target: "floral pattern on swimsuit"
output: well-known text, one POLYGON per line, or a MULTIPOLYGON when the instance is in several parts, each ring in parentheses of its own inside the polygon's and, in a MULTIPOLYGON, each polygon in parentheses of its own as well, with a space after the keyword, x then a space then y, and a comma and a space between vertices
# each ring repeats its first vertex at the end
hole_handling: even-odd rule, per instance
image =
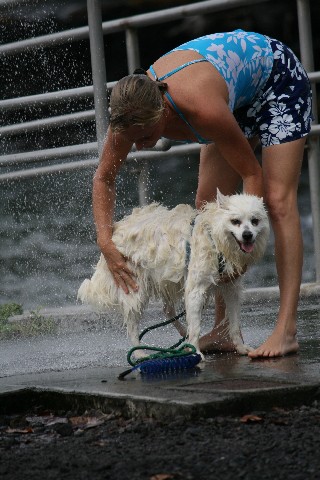
POLYGON ((307 135, 310 131, 313 118, 312 111, 312 89, 307 74, 298 59, 288 47, 277 40, 271 39, 271 43, 274 53, 274 65, 270 76, 260 96, 250 105, 239 109, 234 112, 237 122, 248 139, 258 134, 263 147, 294 141, 307 135))
POLYGON ((254 32, 246 32, 242 30, 236 30, 231 32, 219 33, 204 36, 188 42, 171 51, 184 50, 193 50, 197 52, 209 61, 219 72, 226 81, 229 93, 229 106, 232 111, 244 105, 252 103, 253 99, 258 96, 266 83, 272 70, 273 62, 273 54, 268 37, 254 32))

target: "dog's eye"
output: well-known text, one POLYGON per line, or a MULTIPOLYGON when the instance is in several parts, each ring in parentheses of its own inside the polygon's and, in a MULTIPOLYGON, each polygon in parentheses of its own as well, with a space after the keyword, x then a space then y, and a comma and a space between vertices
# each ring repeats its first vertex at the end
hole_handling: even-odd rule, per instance
POLYGON ((259 223, 259 219, 255 218, 253 218, 252 217, 251 222, 253 226, 257 226, 259 223))
POLYGON ((231 221, 232 225, 238 226, 242 224, 241 223, 240 220, 236 219, 232 219, 231 221))

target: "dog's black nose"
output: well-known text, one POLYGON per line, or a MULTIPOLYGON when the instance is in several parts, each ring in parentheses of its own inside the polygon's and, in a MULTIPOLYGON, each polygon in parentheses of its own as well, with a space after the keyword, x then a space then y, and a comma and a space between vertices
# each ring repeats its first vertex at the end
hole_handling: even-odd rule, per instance
POLYGON ((251 241, 253 237, 253 233, 249 230, 245 230, 244 232, 243 230, 242 236, 244 240, 244 241, 249 242, 251 241))

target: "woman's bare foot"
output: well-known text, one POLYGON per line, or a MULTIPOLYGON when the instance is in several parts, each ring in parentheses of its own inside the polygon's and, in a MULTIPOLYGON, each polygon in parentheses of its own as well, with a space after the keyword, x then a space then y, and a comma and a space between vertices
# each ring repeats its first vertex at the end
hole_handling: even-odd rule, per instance
POLYGON ((261 346, 256 349, 249 352, 248 356, 252 358, 267 358, 284 356, 285 355, 295 353, 299 350, 299 346, 295 335, 289 334, 285 332, 280 334, 275 330, 272 334, 261 346))
POLYGON ((210 333, 206 334, 199 339, 199 343, 200 351, 204 353, 225 352, 236 352, 236 347, 230 338, 228 334, 226 334, 226 327, 224 326, 222 327, 215 327, 210 333))

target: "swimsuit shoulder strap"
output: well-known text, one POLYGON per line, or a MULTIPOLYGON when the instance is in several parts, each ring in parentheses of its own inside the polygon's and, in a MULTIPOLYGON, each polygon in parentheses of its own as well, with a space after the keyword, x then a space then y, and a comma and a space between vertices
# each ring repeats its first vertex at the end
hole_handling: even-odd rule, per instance
POLYGON ((207 144, 212 143, 212 142, 202 137, 193 127, 186 118, 182 111, 180 109, 175 103, 171 96, 168 92, 165 92, 165 95, 173 107, 180 117, 188 126, 195 136, 196 136, 198 143, 203 144, 207 144))
POLYGON ((162 81, 169 77, 173 75, 184 68, 190 65, 201 62, 208 62, 208 60, 204 58, 199 58, 201 59, 196 59, 185 63, 177 67, 171 71, 170 71, 164 75, 158 78, 153 68, 153 66, 150 67, 150 70, 155 79, 155 80, 162 81))
POLYGON ((157 81, 159 80, 157 76, 153 67, 153 65, 151 65, 149 69, 155 80, 157 81))
MULTIPOLYGON (((192 126, 179 108, 175 103, 173 99, 169 93, 165 91, 165 96, 169 101, 174 109, 178 114, 182 120, 186 123, 197 139, 200 144, 207 144, 212 142, 203 138, 192 126)), ((150 71, 156 81, 161 81, 169 77, 178 71, 184 68, 189 65, 208 60, 204 59, 197 59, 186 63, 178 67, 164 75, 158 78, 154 69, 152 65, 150 67, 150 71)))

